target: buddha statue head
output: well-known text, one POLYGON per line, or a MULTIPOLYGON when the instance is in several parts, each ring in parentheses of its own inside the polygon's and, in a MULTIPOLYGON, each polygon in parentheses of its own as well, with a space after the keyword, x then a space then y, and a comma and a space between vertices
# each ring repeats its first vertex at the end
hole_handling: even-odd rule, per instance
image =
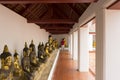
POLYGON ((33 41, 34 40, 31 40, 31 44, 34 44, 33 41))
POLYGON ((38 46, 38 50, 39 50, 41 46, 41 41, 38 46))
POLYGON ((49 35, 49 41, 48 39, 49 44, 52 44, 53 39, 51 35, 49 35))
POLYGON ((25 42, 25 47, 27 47, 27 42, 25 42))
POLYGON ((19 56, 16 50, 15 51, 14 56, 14 60, 19 60, 19 56))

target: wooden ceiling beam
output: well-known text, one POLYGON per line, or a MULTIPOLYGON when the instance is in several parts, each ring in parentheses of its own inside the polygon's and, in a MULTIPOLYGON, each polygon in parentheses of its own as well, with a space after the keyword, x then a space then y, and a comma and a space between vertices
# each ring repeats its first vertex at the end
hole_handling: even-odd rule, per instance
POLYGON ((70 32, 49 32, 52 34, 68 34, 70 32))
POLYGON ((69 29, 57 29, 59 30, 53 29, 46 29, 46 31, 51 32, 69 32, 71 30, 69 29))
POLYGON ((70 31, 47 31, 50 33, 68 33, 70 31))
POLYGON ((46 29, 46 31, 52 31, 55 30, 53 31, 58 30, 67 31, 71 30, 67 28, 61 29, 57 28, 59 29, 46 29))
POLYGON ((73 27, 65 26, 40 26, 41 29, 71 29, 73 27))
POLYGON ((98 0, 0 0, 0 3, 8 4, 19 3, 87 3, 96 2, 98 0))
POLYGON ((45 19, 41 20, 35 19, 37 20, 30 20, 32 19, 29 20, 28 18, 27 22, 30 23, 45 24, 73 24, 77 22, 77 21, 70 19, 45 19))

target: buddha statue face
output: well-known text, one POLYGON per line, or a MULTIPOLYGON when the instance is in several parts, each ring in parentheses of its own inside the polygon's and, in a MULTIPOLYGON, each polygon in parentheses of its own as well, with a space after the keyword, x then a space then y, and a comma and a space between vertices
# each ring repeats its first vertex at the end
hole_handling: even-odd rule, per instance
POLYGON ((12 64, 12 58, 13 57, 9 56, 5 59, 5 63, 4 61, 5 66, 11 66, 12 64))

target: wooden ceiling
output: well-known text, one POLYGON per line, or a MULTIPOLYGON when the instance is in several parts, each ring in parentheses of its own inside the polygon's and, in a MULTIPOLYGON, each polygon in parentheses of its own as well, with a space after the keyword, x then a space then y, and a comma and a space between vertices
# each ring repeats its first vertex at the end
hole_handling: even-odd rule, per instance
POLYGON ((120 0, 118 0, 116 1, 107 8, 108 9, 113 9, 120 10, 120 0))
POLYGON ((79 18, 87 8, 90 4, 90 3, 98 1, 96 0, 0 0, 0 4, 1 3, 5 6, 17 13, 26 18, 28 23, 34 23, 40 26, 41 29, 45 29, 48 32, 52 34, 65 34, 69 33, 70 30, 75 23, 77 23, 79 18))

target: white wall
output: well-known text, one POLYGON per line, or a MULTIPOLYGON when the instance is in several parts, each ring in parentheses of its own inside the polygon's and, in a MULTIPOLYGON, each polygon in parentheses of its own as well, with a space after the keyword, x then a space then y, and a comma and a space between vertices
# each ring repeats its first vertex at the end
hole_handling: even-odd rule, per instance
POLYGON ((17 49, 18 53, 21 54, 22 54, 22 51, 24 47, 24 43, 27 42, 29 46, 29 43, 30 45, 32 39, 33 39, 36 46, 37 47, 39 43, 40 41, 41 43, 41 41, 45 43, 46 41, 47 43, 49 33, 44 30, 39 28, 40 27, 36 25, 31 23, 27 23, 27 20, 21 16, 19 15, 7 8, 2 5, 0 5, 0 55, 3 51, 3 48, 5 44, 7 44, 10 52, 13 54, 15 49, 17 49))
POLYGON ((105 19, 106 24, 105 27, 105 43, 106 41, 105 45, 106 49, 105 50, 105 64, 106 62, 105 69, 105 76, 106 74, 105 80, 120 80, 120 74, 119 76, 120 72, 120 61, 119 63, 120 59, 120 36, 119 38, 120 30, 120 10, 106 10, 105 19))
POLYGON ((58 41, 58 44, 61 45, 61 41, 64 37, 66 39, 68 47, 69 45, 68 41, 69 43, 69 35, 67 34, 59 34, 57 35, 52 35, 54 39, 55 37, 58 41))

